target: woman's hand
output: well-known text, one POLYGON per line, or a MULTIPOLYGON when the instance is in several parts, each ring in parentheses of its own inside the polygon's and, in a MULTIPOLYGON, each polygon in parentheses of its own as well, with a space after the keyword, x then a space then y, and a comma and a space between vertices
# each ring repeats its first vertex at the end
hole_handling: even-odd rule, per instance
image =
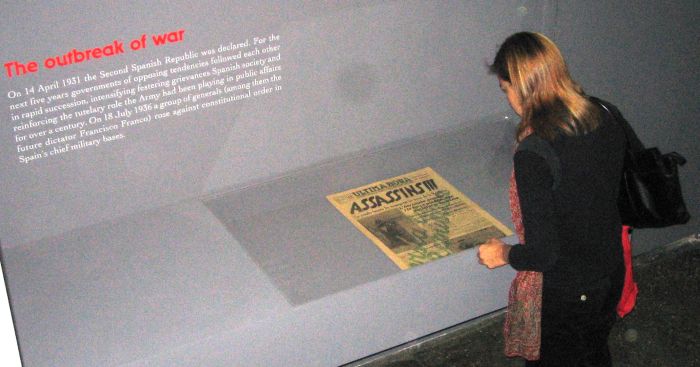
POLYGON ((498 239, 493 238, 483 244, 478 246, 477 251, 477 255, 480 264, 484 265, 490 269, 496 268, 508 264, 508 256, 511 246, 506 244, 498 239))

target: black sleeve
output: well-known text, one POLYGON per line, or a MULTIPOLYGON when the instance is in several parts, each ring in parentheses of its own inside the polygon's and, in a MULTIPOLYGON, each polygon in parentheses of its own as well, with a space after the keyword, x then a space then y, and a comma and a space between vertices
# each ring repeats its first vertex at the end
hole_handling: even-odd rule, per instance
POLYGON ((513 246, 510 251, 508 261, 515 270, 546 271, 554 265, 559 257, 560 241, 557 231, 552 189, 553 179, 545 159, 531 151, 517 151, 514 157, 514 164, 515 176, 525 233, 525 244, 513 246))

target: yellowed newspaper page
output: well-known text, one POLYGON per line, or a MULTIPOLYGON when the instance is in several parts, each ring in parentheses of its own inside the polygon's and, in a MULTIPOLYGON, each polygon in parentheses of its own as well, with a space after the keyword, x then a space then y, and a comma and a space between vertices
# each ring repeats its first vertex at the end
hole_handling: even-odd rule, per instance
POLYGON ((330 202, 397 265, 402 269, 406 269, 471 248, 492 238, 499 238, 512 235, 512 231, 460 192, 430 168, 430 167, 327 196, 330 202))

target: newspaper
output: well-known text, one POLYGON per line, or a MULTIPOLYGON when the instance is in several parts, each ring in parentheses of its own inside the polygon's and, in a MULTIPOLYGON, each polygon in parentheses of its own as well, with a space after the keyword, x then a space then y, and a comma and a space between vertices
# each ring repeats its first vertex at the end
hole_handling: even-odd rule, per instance
POLYGON ((401 269, 406 269, 471 248, 492 238, 499 238, 512 235, 512 231, 456 189, 430 168, 430 166, 422 169, 396 177, 380 181, 336 194, 328 195, 327 199, 401 269))

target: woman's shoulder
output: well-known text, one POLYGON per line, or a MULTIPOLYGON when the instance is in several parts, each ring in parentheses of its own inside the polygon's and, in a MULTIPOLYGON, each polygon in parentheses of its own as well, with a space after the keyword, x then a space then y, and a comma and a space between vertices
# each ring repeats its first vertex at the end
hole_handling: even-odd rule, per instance
POLYGON ((521 157, 523 152, 528 152, 533 153, 540 158, 544 160, 548 168, 553 180, 552 188, 557 188, 559 184, 561 173, 561 163, 558 155, 551 143, 547 140, 534 133, 532 133, 520 141, 516 150, 516 156, 520 153, 521 157))
POLYGON ((517 147, 516 152, 521 151, 531 151, 540 155, 544 155, 553 152, 551 143, 547 140, 541 137, 534 133, 531 133, 524 138, 519 142, 517 147))
POLYGON ((587 96, 588 99, 599 112, 599 117, 601 124, 607 124, 614 123, 623 119, 620 111, 617 106, 610 102, 594 96, 587 96))

